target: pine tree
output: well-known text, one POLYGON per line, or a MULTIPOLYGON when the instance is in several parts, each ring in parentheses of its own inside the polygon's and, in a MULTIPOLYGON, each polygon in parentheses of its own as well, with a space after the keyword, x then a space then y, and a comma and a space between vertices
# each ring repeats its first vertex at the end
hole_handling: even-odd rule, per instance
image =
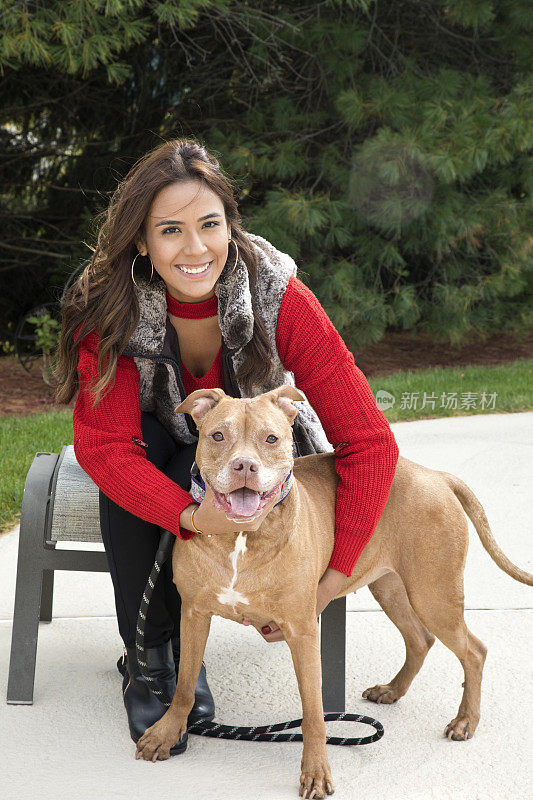
POLYGON ((88 254, 92 220, 120 178, 143 152, 171 136, 195 135, 213 151, 240 188, 239 204, 247 230, 264 236, 296 259, 302 279, 312 286, 352 351, 381 338, 387 328, 422 331, 454 343, 500 330, 526 331, 533 326, 531 220, 533 109, 531 67, 533 10, 527 1, 414 0, 383 3, 361 0, 317 4, 186 0, 101 0, 13 2, 0 0, 0 42, 3 174, 2 249, 0 272, 5 291, 0 311, 4 326, 37 302, 57 296, 70 271, 88 254))

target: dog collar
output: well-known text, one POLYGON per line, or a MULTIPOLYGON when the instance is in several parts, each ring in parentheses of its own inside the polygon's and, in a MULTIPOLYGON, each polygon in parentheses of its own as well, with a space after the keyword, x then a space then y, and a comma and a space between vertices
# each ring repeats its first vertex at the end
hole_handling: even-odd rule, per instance
MULTIPOLYGON (((197 503, 201 503, 205 495, 205 484, 202 478, 196 461, 194 461, 191 467, 190 473, 191 475, 191 485, 190 494, 197 503)), ((287 495, 292 487, 293 475, 292 469, 283 482, 281 496, 280 500, 276 503, 274 507, 278 505, 287 495)))

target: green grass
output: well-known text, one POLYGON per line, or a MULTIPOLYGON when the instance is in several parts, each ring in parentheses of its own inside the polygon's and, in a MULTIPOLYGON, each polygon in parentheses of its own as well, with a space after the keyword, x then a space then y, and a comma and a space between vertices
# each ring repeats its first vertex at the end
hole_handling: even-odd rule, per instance
POLYGON ((533 360, 523 360, 495 367, 471 366, 460 368, 436 368, 420 371, 401 371, 382 378, 370 378, 369 383, 375 397, 380 389, 395 396, 395 404, 389 409, 382 409, 389 422, 407 421, 477 414, 520 412, 533 409, 533 360), (424 391, 427 398, 435 396, 434 407, 428 403, 423 409, 424 391), (448 400, 455 393, 457 407, 446 407, 448 400), (418 392, 417 407, 412 409, 414 397, 418 392), (485 408, 481 404, 482 393, 486 393, 485 408), (407 401, 402 409, 402 397, 407 401), (473 404, 467 405, 469 396, 473 404))
POLYGON ((72 411, 67 410, 24 416, 16 415, 0 418, 0 533, 12 529, 20 519, 20 511, 25 478, 36 452, 60 452, 63 445, 73 443, 72 411))
MULTIPOLYGON (((369 383, 375 396, 379 390, 384 390, 395 396, 394 406, 383 411, 389 422, 406 421, 483 413, 506 413, 533 410, 533 360, 524 360, 497 367, 438 368, 420 371, 399 372, 384 378, 370 378, 369 383), (451 393, 457 393, 457 408, 447 408, 440 403, 443 392, 447 397, 451 393), (411 400, 413 393, 419 393, 417 408, 401 408, 403 396, 411 400), (463 393, 476 394, 474 408, 461 407, 463 393), (482 392, 496 395, 489 408, 481 409, 480 398, 482 392), (436 396, 435 407, 421 407, 424 393, 436 396)), ((0 533, 11 530, 19 520, 25 478, 36 452, 60 452, 63 445, 73 442, 72 412, 67 410, 28 416, 8 416, 0 419, 0 533)))

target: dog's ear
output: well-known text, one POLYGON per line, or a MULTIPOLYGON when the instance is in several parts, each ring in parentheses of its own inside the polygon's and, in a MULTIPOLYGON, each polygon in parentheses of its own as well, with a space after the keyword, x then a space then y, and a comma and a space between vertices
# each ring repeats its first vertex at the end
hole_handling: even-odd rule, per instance
POLYGON ((294 405, 293 401, 302 401, 306 399, 304 394, 291 385, 283 385, 267 393, 273 403, 283 411, 289 420, 291 425, 298 412, 298 408, 294 405))
POLYGON ((224 398, 228 396, 221 388, 197 389, 189 394, 183 402, 174 409, 174 413, 188 413, 193 417, 198 429, 206 414, 220 402, 224 398))

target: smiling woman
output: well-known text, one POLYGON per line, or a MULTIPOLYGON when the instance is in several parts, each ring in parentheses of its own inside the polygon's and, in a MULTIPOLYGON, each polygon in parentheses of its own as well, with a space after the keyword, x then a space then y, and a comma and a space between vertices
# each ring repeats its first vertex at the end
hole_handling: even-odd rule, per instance
MULTIPOLYGON (((194 460, 197 431, 171 409, 199 385, 223 386, 228 392, 243 396, 264 384, 276 366, 275 345, 258 312, 256 287, 261 252, 241 226, 231 181, 223 173, 217 160, 193 139, 169 141, 142 157, 119 185, 102 220, 92 261, 65 295, 55 377, 57 382, 56 403, 69 403, 79 388, 73 417, 76 459, 100 489, 100 525, 114 587, 119 628, 127 655, 117 667, 124 674, 123 697, 134 742, 165 711, 140 674, 135 645, 136 620, 142 594, 164 528, 183 540, 193 537, 192 508, 199 509, 189 493, 191 464, 194 460), (225 349, 238 335, 246 335, 234 364, 225 349), (228 314, 219 310, 216 287, 223 291, 228 314), (235 300, 242 291, 248 301, 245 308, 235 300), (148 265, 152 272, 147 283, 140 278, 148 265)), ((167 566, 155 587, 145 631, 146 659, 165 695, 174 693, 179 656, 180 599, 167 566)), ((213 718, 214 705, 202 664, 189 721, 213 718)), ((210 495, 207 519, 212 532, 232 532, 240 524, 227 518, 224 508, 214 506, 210 495)), ((182 753, 188 743, 186 734, 171 749, 171 754, 182 753)))
MULTIPOLYGON (((95 408, 114 380, 118 361, 139 320, 139 297, 136 286, 142 289, 145 275, 167 285, 170 299, 187 304, 197 304, 213 297, 217 278, 235 268, 238 257, 245 266, 252 286, 256 280, 257 258, 254 248, 243 228, 231 181, 224 174, 216 158, 194 139, 168 141, 141 157, 118 186, 107 209, 101 215, 97 243, 90 263, 67 293, 62 310, 62 324, 54 373, 57 383, 55 402, 68 404, 78 389, 78 346, 88 333, 99 331, 101 365, 92 387, 95 408), (190 273, 207 262, 212 262, 205 272, 190 273)), ((253 332, 238 370, 238 376, 248 390, 265 380, 271 369, 271 347, 263 324, 252 298, 253 332)), ((194 374, 198 373, 199 354, 194 352, 194 343, 203 338, 198 319, 189 319, 190 325, 180 324, 179 335, 188 340, 194 374)), ((208 349, 213 352, 218 332, 210 318, 206 324, 208 349)), ((221 344, 219 331, 216 353, 221 344)))

